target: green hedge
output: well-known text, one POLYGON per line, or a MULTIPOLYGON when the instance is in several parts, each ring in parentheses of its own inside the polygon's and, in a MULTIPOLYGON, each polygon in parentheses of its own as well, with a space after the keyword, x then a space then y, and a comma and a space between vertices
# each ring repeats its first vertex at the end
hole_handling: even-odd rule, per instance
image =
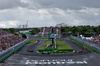
POLYGON ((67 49, 63 50, 58 50, 54 49, 56 50, 50 49, 46 49, 44 50, 38 50, 38 52, 43 53, 66 53, 73 52, 73 49, 69 49, 65 50, 67 49))

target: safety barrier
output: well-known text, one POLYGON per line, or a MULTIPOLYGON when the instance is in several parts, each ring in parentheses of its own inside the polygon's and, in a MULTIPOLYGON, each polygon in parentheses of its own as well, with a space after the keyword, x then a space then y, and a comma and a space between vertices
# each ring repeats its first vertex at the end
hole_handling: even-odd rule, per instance
POLYGON ((73 52, 73 49, 68 49, 62 50, 50 49, 47 49, 43 50, 38 50, 38 52, 43 53, 66 53, 73 52))
POLYGON ((82 42, 75 38, 78 38, 74 36, 71 36, 71 40, 72 39, 77 42, 81 44, 81 45, 86 47, 92 50, 93 51, 100 53, 100 50, 99 49, 95 47, 91 47, 91 46, 84 42, 82 42))
POLYGON ((11 55, 15 52, 17 51, 26 44, 29 40, 28 36, 27 39, 15 45, 9 49, 6 50, 0 53, 0 62, 1 62, 11 55))

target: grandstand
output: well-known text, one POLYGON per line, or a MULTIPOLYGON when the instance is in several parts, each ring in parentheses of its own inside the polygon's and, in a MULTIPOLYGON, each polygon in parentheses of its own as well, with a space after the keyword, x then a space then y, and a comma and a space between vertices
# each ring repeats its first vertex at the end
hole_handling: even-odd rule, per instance
POLYGON ((4 52, 3 51, 8 49, 13 46, 24 40, 26 39, 24 38, 23 38, 20 36, 15 35, 5 31, 1 30, 0 31, 0 52, 4 52))
POLYGON ((88 42, 91 46, 94 45, 99 48, 100 46, 100 36, 96 36, 94 37, 90 40, 91 39, 86 39, 86 37, 82 38, 84 37, 78 37, 82 40, 88 42))

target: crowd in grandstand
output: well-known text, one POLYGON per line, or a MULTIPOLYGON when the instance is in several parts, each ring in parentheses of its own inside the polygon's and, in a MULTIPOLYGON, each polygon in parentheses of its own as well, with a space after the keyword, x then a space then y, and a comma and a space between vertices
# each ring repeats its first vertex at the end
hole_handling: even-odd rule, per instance
POLYGON ((26 39, 24 38, 23 38, 20 36, 14 35, 5 31, 1 30, 0 31, 0 52, 1 52, 15 45, 24 40, 26 39))
POLYGON ((3 36, 11 35, 11 33, 6 32, 2 30, 0 30, 0 37, 3 36))
POLYGON ((92 45, 92 44, 96 44, 94 45, 100 47, 100 36, 92 37, 91 37, 87 39, 87 37, 84 37, 80 36, 81 39, 85 41, 86 41, 92 45))

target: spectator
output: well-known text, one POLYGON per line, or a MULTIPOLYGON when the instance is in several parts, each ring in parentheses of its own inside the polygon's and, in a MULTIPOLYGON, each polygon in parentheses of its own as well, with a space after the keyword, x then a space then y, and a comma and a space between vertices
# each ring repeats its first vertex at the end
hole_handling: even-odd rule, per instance
MULTIPOLYGON (((96 45, 94 46, 100 47, 100 35, 95 37, 91 40, 87 39, 80 39, 88 42, 90 43, 91 45, 91 43, 96 45)), ((81 36, 80 38, 82 38, 81 36)))
POLYGON ((10 33, 6 32, 2 30, 0 30, 0 52, 2 52, 2 51, 7 49, 15 45, 24 40, 26 39, 21 37, 22 36, 17 36, 10 33))

